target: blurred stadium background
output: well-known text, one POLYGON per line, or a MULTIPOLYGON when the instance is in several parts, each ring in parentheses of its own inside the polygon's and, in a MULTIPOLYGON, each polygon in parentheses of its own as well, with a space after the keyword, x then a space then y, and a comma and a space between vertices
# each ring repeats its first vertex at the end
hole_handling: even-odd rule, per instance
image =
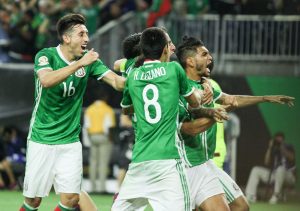
MULTIPOLYGON (((156 25, 166 27, 175 45, 179 42, 183 35, 197 36, 202 39, 207 47, 212 53, 215 60, 215 68, 212 76, 220 85, 225 93, 253 95, 280 94, 294 96, 296 100, 293 109, 286 106, 264 104, 242 109, 235 112, 240 120, 240 135, 237 141, 235 168, 233 175, 240 186, 245 186, 251 169, 254 165, 263 164, 263 157, 270 138, 276 131, 283 131, 286 135, 287 143, 293 144, 296 150, 297 171, 300 176, 300 135, 299 131, 300 103, 300 0, 211 0, 195 1, 199 3, 196 11, 183 6, 190 1, 172 0, 149 1, 139 0, 118 0, 104 1, 91 1, 93 6, 99 6, 96 28, 91 34, 89 48, 93 48, 100 53, 100 59, 112 69, 114 60, 121 58, 121 42, 127 35, 142 31, 149 23, 149 14, 159 11, 159 7, 155 7, 155 3, 166 6, 166 10, 159 19, 155 20, 156 25)), ((37 50, 43 47, 57 46, 54 23, 58 17, 70 11, 77 12, 83 11, 84 1, 69 0, 57 1, 46 0, 18 1, 0 0, 0 126, 14 125, 26 135, 28 128, 34 97, 33 69, 32 58, 37 50), (35 38, 23 48, 17 48, 23 38, 17 37, 18 27, 23 27, 31 25, 35 38), (56 16, 47 14, 42 8, 46 5, 52 5, 56 16), (44 21, 48 21, 44 38, 38 35, 43 28, 44 21), (32 51, 23 51, 29 46, 36 46, 32 51), (31 17, 28 23, 22 23, 27 16, 31 17), (42 19, 34 26, 38 17, 42 19), (44 41, 37 42, 38 37, 44 41), (32 52, 28 57, 27 52, 32 52), (14 42, 18 38, 20 42, 14 42)), ((109 87, 90 80, 84 100, 84 108, 92 102, 92 94, 95 89, 103 89, 110 94, 109 102, 119 114, 122 94, 114 91, 109 87)), ((15 200, 12 203, 22 204, 21 192, 9 192, 0 190, 0 207, 6 206, 10 197, 15 200)), ((292 200, 299 199, 300 179, 290 192, 292 200)), ((97 202, 109 204, 110 196, 94 196, 97 202)), ((288 208, 283 205, 278 210, 294 210, 299 210, 299 204, 288 208)), ((266 205, 253 205, 253 210, 268 210, 266 205)), ((17 210, 17 206, 8 210, 17 210)), ((275 206, 271 210, 276 210, 275 206)))

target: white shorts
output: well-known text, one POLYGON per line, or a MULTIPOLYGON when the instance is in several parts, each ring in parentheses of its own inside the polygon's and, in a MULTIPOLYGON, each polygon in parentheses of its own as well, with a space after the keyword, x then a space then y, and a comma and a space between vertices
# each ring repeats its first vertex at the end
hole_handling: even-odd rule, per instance
POLYGON ((82 146, 80 142, 60 145, 49 145, 37 143, 38 142, 28 141, 26 160, 26 167, 24 183, 23 196, 31 198, 48 196, 49 193, 53 184, 55 189, 56 193, 80 193, 82 178, 82 146))
POLYGON ((240 188, 232 178, 224 171, 218 167, 216 165, 213 160, 210 160, 206 162, 213 172, 218 176, 219 180, 221 183, 225 192, 226 198, 228 202, 228 203, 232 203, 233 201, 239 197, 244 195, 240 188))
POLYGON ((203 163, 203 164, 195 166, 191 168, 187 168, 187 171, 188 179, 190 183, 190 189, 192 206, 193 208, 198 207, 207 199, 213 196, 220 194, 224 194, 224 191, 222 187, 216 174, 208 167, 206 163, 203 163))
POLYGON ((131 163, 124 179, 118 196, 113 204, 112 211, 128 211, 143 210, 148 203, 150 204, 153 210, 166 211, 190 211, 191 209, 189 188, 185 170, 180 160, 162 160, 148 161, 137 163, 131 163))

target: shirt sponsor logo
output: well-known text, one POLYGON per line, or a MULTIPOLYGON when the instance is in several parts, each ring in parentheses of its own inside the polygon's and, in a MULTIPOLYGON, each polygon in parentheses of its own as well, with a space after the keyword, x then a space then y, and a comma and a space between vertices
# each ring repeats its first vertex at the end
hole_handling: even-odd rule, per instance
POLYGON ((85 70, 83 67, 81 68, 75 72, 75 76, 80 77, 84 77, 86 74, 85 70))
POLYGON ((49 64, 48 58, 45 56, 41 56, 38 60, 38 66, 44 66, 49 64))

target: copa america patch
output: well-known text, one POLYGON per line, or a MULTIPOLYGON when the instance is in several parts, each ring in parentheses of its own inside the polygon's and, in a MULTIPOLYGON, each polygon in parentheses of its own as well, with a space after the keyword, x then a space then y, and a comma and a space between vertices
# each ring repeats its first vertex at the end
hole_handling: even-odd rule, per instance
POLYGON ((38 60, 38 66, 42 66, 47 65, 49 64, 48 59, 46 56, 41 56, 38 60))
POLYGON ((83 67, 79 69, 75 72, 75 76, 80 77, 84 77, 86 74, 84 67, 83 67))

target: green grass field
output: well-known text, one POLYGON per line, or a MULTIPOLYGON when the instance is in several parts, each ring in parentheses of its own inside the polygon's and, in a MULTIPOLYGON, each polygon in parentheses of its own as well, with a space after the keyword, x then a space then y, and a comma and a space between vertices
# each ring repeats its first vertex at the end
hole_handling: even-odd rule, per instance
MULTIPOLYGON (((23 201, 23 197, 21 191, 0 191, 0 211, 18 211, 20 206, 23 201)), ((251 211, 300 211, 300 201, 297 203, 282 203, 275 205, 270 205, 267 203, 260 203, 250 204, 251 211)), ((91 195, 92 198, 96 203, 100 211, 109 211, 112 203, 112 196, 108 195, 91 195)), ((54 210, 54 209, 57 204, 59 199, 58 196, 51 192, 50 196, 44 199, 40 208, 39 211, 50 211, 54 210)), ((147 211, 151 211, 153 209, 148 208, 147 211)))

